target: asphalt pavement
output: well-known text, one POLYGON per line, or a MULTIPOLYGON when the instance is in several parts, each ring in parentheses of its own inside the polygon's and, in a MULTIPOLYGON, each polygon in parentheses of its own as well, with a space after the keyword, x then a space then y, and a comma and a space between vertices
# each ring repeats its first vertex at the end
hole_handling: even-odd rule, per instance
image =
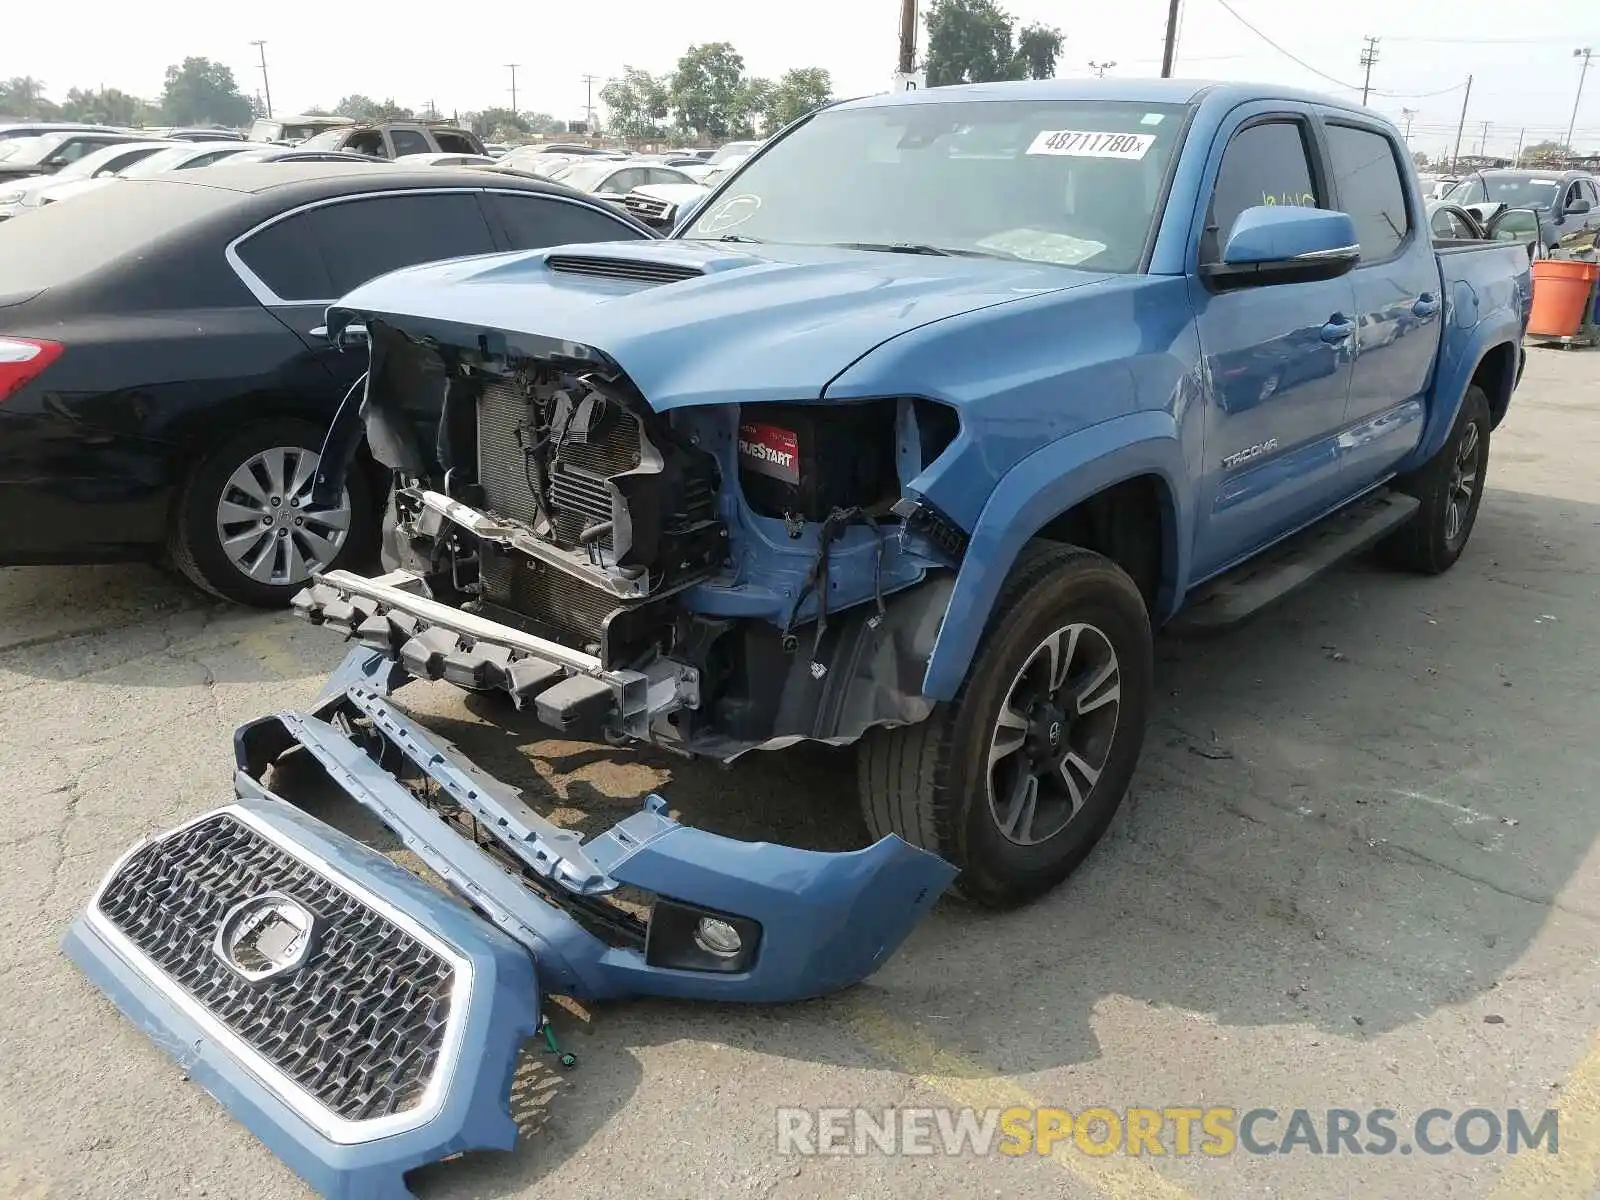
MULTIPOLYGON (((530 1051, 518 1071, 512 1106, 525 1135, 514 1153, 474 1155, 416 1173, 421 1198, 1029 1196, 1242 1200, 1247 1197, 1577 1197, 1594 1195, 1600 1164, 1600 802, 1600 706, 1592 678, 1600 657, 1600 354, 1537 349, 1490 457, 1489 490, 1468 552, 1449 575, 1424 580, 1353 562, 1250 624, 1211 639, 1159 643, 1157 709, 1134 790, 1107 838, 1068 884, 1026 911, 992 916, 945 901, 867 985, 821 1002, 764 1009, 653 1001, 562 1007, 555 1025, 580 1062, 568 1072, 530 1051), (1175 1154, 1089 1154, 1069 1136, 1047 1154, 780 1154, 778 1110, 855 1107, 904 1114, 967 1105, 982 1109, 1269 1109, 1252 1138, 1290 1153, 1175 1154), (1448 1110, 1433 1131, 1448 1143, 1457 1113, 1559 1110, 1559 1150, 1423 1153, 1411 1136, 1420 1113, 1448 1110), (1328 1152, 1327 1110, 1393 1109, 1400 1136, 1391 1152, 1328 1152), (1299 1108, 1320 1131, 1319 1149, 1285 1136, 1299 1108)), ((0 1196, 15 1198, 307 1197, 296 1178, 89 987, 57 950, 60 933, 128 843, 230 797, 230 730, 242 720, 307 703, 343 652, 337 637, 290 618, 215 606, 152 568, 0 570, 0 1196)), ((402 702, 564 823, 608 825, 657 788, 685 820, 728 833, 829 849, 864 845, 848 752, 816 749, 750 756, 731 770, 556 739, 503 708, 438 686, 412 685, 402 702)))

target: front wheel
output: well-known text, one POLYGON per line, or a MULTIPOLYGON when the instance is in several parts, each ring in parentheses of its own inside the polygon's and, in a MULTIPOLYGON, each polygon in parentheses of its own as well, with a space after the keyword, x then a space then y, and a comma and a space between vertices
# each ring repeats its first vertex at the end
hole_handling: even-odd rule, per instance
POLYGON ((310 499, 325 430, 298 419, 275 419, 246 427, 209 451, 189 475, 175 511, 168 547, 174 564, 196 585, 218 597, 260 607, 284 607, 314 574, 347 564, 371 538, 373 520, 371 489, 361 470, 350 470, 340 499, 330 506, 315 506, 310 499))
POLYGON ((918 726, 872 730, 860 745, 858 778, 864 817, 874 837, 892 833, 944 857, 961 870, 956 889, 975 902, 1002 909, 1030 901, 1061 882, 1084 859, 1106 829, 1126 793, 1142 744, 1151 688, 1152 636, 1144 601, 1130 577, 1108 559, 1080 548, 1039 543, 1027 548, 998 600, 962 691, 918 726))

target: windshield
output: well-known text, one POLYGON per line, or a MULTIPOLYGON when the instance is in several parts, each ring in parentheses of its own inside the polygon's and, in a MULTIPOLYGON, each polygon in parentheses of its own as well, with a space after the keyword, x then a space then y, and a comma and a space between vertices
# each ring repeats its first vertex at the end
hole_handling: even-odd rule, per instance
POLYGON ((0 160, 15 164, 41 164, 65 142, 70 135, 58 133, 44 135, 23 139, 16 139, 0 147, 0 160))
POLYGON ((1099 101, 974 102, 894 104, 824 112, 746 164, 682 236, 979 255, 1123 272, 1137 269, 1157 210, 1167 168, 1181 137, 1182 106, 1099 101))
POLYGON ((1549 209, 1553 206, 1560 189, 1560 179, 1525 175, 1473 176, 1456 184, 1446 195, 1446 199, 1456 204, 1503 203, 1515 208, 1549 209))
POLYGON ((752 151, 760 145, 755 142, 735 142, 723 146, 706 160, 710 165, 724 165, 735 159, 742 159, 749 156, 752 151))

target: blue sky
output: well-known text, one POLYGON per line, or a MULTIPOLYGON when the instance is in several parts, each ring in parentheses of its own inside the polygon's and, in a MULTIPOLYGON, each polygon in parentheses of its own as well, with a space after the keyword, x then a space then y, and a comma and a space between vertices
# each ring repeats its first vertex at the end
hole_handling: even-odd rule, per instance
MULTIPOLYGON (((44 79, 57 97, 70 86, 115 86, 149 96, 159 92, 164 65, 188 53, 228 62, 248 93, 260 86, 251 39, 266 37, 275 106, 282 113, 357 91, 418 106, 432 100, 446 112, 509 102, 509 62, 519 62, 519 106, 573 118, 583 113, 585 72, 605 78, 627 65, 667 72, 683 48, 694 41, 731 40, 756 74, 777 75, 789 67, 819 65, 832 71, 840 95, 882 91, 895 64, 899 0, 809 0, 794 6, 738 0, 684 0, 674 5, 615 0, 530 5, 524 0, 478 0, 459 24, 446 6, 397 2, 363 14, 302 0, 236 7, 149 0, 136 8, 98 7, 66 37, 58 21, 10 22, 0 49, 0 77, 28 73, 44 79)), ((1571 51, 1590 42, 1600 52, 1600 13, 1567 0, 1488 4, 1487 0, 1415 0, 1408 4, 1347 0, 1331 10, 1337 30, 1313 9, 1269 0, 1185 0, 1177 73, 1185 77, 1255 79, 1358 95, 1340 85, 1359 85, 1362 36, 1381 36, 1372 103, 1398 120, 1411 107, 1414 143, 1432 153, 1452 143, 1467 73, 1475 77, 1463 147, 1509 153, 1524 127, 1530 142, 1565 133, 1580 67, 1571 51), (1274 49, 1231 14, 1226 4, 1305 65, 1274 49)), ((1116 61, 1115 74, 1158 74, 1166 0, 1120 0, 1116 5, 1001 0, 1021 21, 1040 20, 1062 27, 1068 38, 1060 74, 1088 74, 1088 61, 1116 61)), ((1600 148, 1600 78, 1590 76, 1578 118, 1579 149, 1600 148)))

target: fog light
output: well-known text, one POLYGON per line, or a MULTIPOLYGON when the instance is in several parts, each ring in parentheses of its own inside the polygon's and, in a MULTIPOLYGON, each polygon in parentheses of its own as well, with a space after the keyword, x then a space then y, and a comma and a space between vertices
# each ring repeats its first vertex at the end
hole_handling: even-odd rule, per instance
POLYGON ((723 958, 731 958, 737 956, 743 948, 742 940, 736 928, 727 921, 711 917, 703 917, 697 923, 694 936, 695 943, 704 951, 723 958))

